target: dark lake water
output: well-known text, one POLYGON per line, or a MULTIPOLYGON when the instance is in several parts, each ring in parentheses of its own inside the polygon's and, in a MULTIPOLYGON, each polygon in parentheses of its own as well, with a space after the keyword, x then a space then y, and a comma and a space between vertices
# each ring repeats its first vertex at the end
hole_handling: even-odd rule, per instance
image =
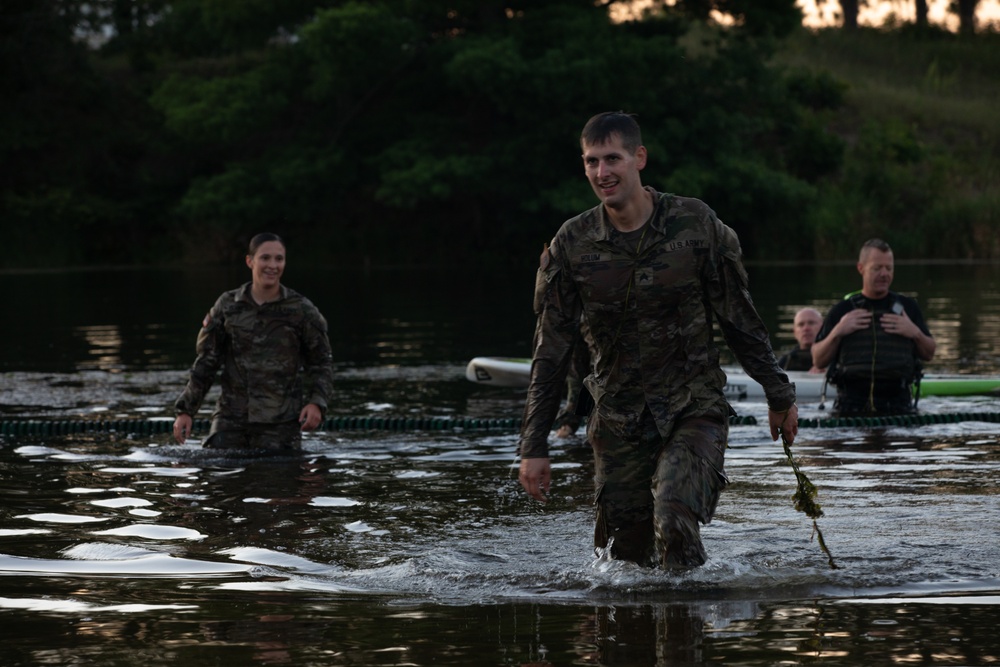
MULTIPOLYGON (((825 515, 818 521, 839 569, 831 569, 812 535, 812 522, 792 508, 793 473, 761 425, 734 426, 725 467, 732 480, 713 522, 702 530, 710 561, 698 570, 671 574, 608 560, 592 551, 592 463, 579 437, 554 442, 554 490, 546 507, 529 501, 517 485, 512 428, 347 428, 310 434, 299 457, 230 459, 201 449, 197 440, 178 448, 165 435, 126 428, 0 435, 0 665, 531 665, 979 665, 1000 663, 1000 548, 996 547, 1000 520, 1000 426, 988 421, 965 420, 918 427, 803 429, 794 451, 817 488, 825 515)), ((0 422, 169 421, 169 406, 183 385, 199 323, 218 293, 247 279, 245 271, 126 270, 2 274, 14 302, 0 330, 0 422)), ((284 281, 310 297, 329 319, 337 371, 337 396, 330 413, 345 416, 518 418, 524 391, 473 385, 462 374, 473 355, 527 355, 532 332, 532 271, 299 271, 292 263, 284 281)), ((1000 266, 900 264, 894 287, 918 299, 939 344, 930 371, 1000 373, 1000 266)), ((791 344, 791 315, 803 304, 825 309, 861 282, 852 265, 750 267, 751 291, 779 349, 791 344)), ((927 414, 998 412, 996 397, 921 400, 927 414)), ((764 420, 764 404, 736 403, 738 413, 764 420)), ((818 405, 806 404, 802 416, 822 415, 818 405)))

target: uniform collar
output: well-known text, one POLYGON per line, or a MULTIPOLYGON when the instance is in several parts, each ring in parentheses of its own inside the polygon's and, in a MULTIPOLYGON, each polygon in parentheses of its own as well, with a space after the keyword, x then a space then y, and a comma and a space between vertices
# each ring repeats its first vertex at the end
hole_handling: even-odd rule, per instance
MULTIPOLYGON (((592 218, 597 224, 588 225, 586 235, 591 241, 608 241, 614 228, 609 219, 605 208, 602 203, 590 210, 587 217, 592 218)), ((649 186, 643 186, 645 191, 652 194, 654 199, 654 209, 648 224, 657 232, 661 233, 665 230, 666 220, 664 202, 666 195, 649 186)))
MULTIPOLYGON (((239 288, 236 298, 237 301, 244 301, 254 305, 258 306, 257 302, 253 299, 251 292, 252 282, 248 282, 239 288)), ((274 303, 285 300, 288 296, 288 290, 284 284, 279 284, 279 296, 277 300, 266 302, 269 303, 274 303)))

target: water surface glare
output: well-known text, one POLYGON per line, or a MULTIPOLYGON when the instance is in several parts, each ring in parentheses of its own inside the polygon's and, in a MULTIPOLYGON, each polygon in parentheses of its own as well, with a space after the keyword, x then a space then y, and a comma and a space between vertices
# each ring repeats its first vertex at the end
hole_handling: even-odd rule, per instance
POLYGON ((144 647, 204 666, 224 659, 256 664, 650 664, 657 653, 676 652, 676 658, 767 665, 774 659, 860 664, 874 640, 886 651, 913 649, 906 614, 945 620, 925 641, 958 654, 1000 657, 1000 649, 985 623, 1000 622, 1000 565, 994 538, 1000 510, 994 482, 1000 475, 999 435, 969 439, 925 436, 920 429, 896 429, 832 440, 821 430, 800 432, 799 461, 820 490, 821 527, 839 569, 831 569, 813 539, 811 522, 790 505, 795 477, 761 427, 735 426, 726 468, 733 482, 722 498, 716 520, 703 531, 710 559, 703 568, 682 572, 649 571, 593 553, 590 456, 577 438, 556 442, 555 486, 545 507, 526 500, 514 479, 515 434, 417 432, 393 434, 321 434, 309 438, 301 455, 271 458, 224 456, 200 448, 90 435, 49 437, 0 449, 0 492, 4 493, 0 538, 0 614, 18 630, 11 640, 17 665, 45 664, 42 654, 68 657, 76 644, 97 664, 139 664, 125 657, 138 632, 144 647), (43 652, 40 639, 61 622, 73 625, 76 640, 58 632, 43 652), (146 519, 130 514, 138 506, 157 513, 146 519), (425 647, 426 634, 447 652, 425 647))

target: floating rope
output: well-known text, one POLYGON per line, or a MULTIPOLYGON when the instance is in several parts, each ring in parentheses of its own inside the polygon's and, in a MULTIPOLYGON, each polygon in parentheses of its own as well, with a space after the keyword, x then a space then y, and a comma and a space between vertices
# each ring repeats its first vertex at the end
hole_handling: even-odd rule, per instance
POLYGON ((831 569, 838 569, 824 539, 822 532, 818 526, 817 519, 823 515, 822 509, 815 501, 817 491, 815 486, 799 468, 792 454, 789 443, 782 430, 781 435, 782 445, 789 464, 792 468, 796 478, 797 484, 796 492, 793 494, 794 506, 796 510, 804 513, 813 520, 814 533, 817 537, 819 545, 828 558, 831 569))
POLYGON ((1000 413, 977 413, 964 412, 956 413, 898 415, 878 417, 849 417, 799 418, 798 423, 800 428, 886 427, 893 426, 918 426, 936 424, 949 424, 970 421, 977 421, 993 423, 1000 422, 1000 413))
MULTIPOLYGON (((344 416, 326 418, 316 430, 321 431, 367 431, 378 430, 401 431, 446 430, 515 430, 520 428, 520 419, 455 418, 433 417, 406 417, 344 416)), ((61 435, 81 433, 121 433, 141 435, 172 433, 173 419, 168 419, 66 420, 13 420, 0 422, 0 435, 61 435)), ((199 419, 194 422, 193 431, 209 432, 211 420, 199 419)))
MULTIPOLYGON (((521 418, 416 417, 349 416, 327 417, 317 430, 322 431, 435 431, 445 430, 488 431, 518 431, 522 425, 521 418)), ((92 419, 13 419, 0 421, 0 436, 36 435, 63 435, 81 433, 107 433, 111 432, 144 435, 172 433, 173 419, 150 419, 127 418, 110 420, 92 419)), ((949 424, 970 421, 1000 423, 1000 413, 949 413, 945 414, 923 414, 880 417, 799 418, 799 428, 872 428, 896 426, 917 426, 933 424, 949 424)), ((734 416, 729 419, 730 426, 752 426, 758 423, 754 416, 734 416)), ((194 422, 194 430, 207 433, 210 427, 210 420, 200 419, 194 422)))

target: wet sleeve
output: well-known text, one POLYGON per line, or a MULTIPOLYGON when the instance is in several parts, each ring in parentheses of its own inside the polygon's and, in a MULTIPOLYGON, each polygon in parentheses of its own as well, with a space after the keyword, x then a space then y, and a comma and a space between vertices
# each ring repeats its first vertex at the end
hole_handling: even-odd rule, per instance
POLYGON ((333 367, 331 346, 329 341, 327 321, 314 306, 308 310, 303 332, 304 370, 305 368, 307 392, 306 403, 312 403, 318 406, 325 416, 333 389, 333 367))
POLYGON ((544 252, 536 277, 534 306, 538 317, 533 342, 533 353, 530 381, 523 417, 519 451, 522 458, 544 458, 548 456, 548 437, 559 408, 574 348, 580 336, 580 300, 556 241, 553 241, 552 247, 544 252))
POLYGON ((582 417, 577 411, 579 403, 581 392, 586 391, 583 386, 583 380, 590 372, 590 352, 585 340, 581 336, 574 348, 567 376, 566 387, 566 401, 564 406, 557 415, 555 422, 555 427, 561 427, 567 425, 574 429, 578 428, 582 421, 582 417))
POLYGON ((181 395, 174 403, 175 413, 194 416, 200 408, 205 396, 211 387, 224 358, 226 341, 225 322, 222 305, 222 297, 220 297, 205 319, 196 342, 196 359, 190 370, 187 384, 181 395))
POLYGON ((712 215, 710 217, 716 231, 716 258, 710 274, 708 294, 713 311, 725 339, 746 372, 764 388, 769 408, 776 411, 787 410, 795 402, 795 388, 778 364, 773 351, 767 329, 756 310, 749 292, 748 277, 742 262, 742 254, 738 238, 734 231, 712 215))

